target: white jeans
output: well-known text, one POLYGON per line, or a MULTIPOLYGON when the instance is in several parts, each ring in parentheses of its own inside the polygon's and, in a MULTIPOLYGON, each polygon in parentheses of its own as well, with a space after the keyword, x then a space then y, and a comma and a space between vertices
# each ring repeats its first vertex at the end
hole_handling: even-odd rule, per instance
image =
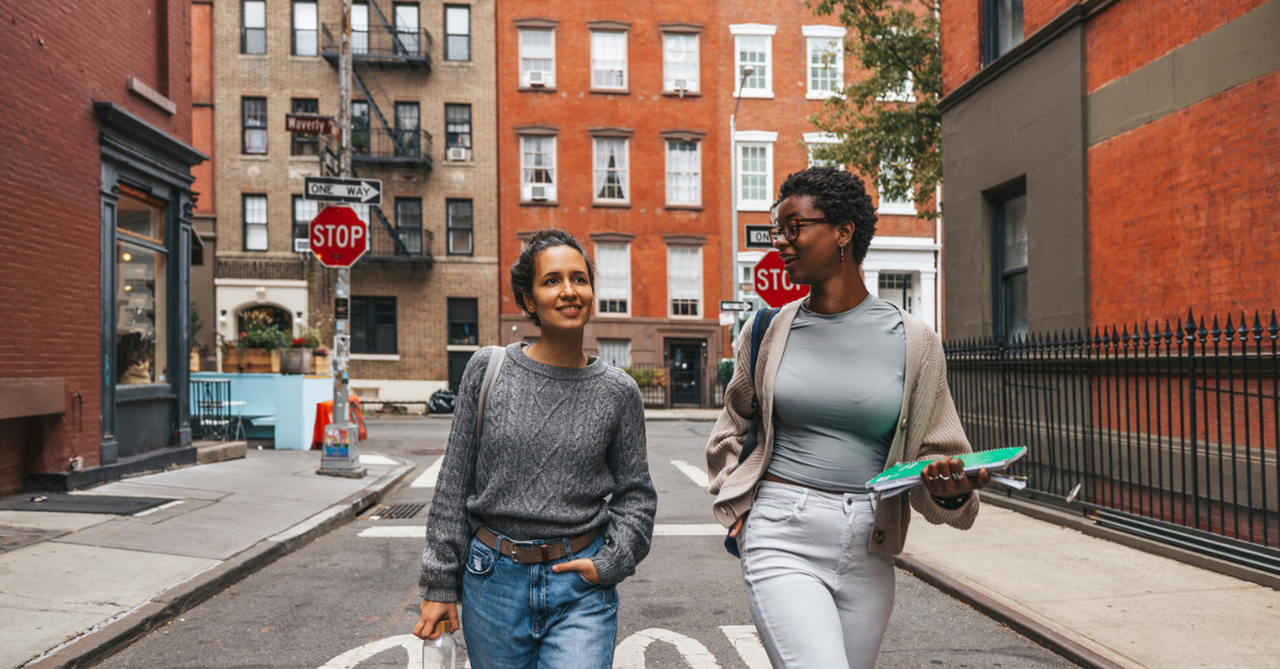
POLYGON ((759 484, 754 505, 739 540, 746 593, 757 630, 775 669, 831 669, 842 667, 873 669, 893 606, 895 580, 892 556, 868 551, 875 503, 871 495, 825 493, 793 485, 766 481, 759 484))

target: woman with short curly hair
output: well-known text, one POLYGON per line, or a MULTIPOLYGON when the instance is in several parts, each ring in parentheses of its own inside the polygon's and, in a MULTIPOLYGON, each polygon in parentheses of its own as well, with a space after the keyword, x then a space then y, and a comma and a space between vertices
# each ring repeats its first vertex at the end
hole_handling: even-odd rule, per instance
POLYGON ((752 323, 737 339, 735 372, 725 392, 725 406, 706 448, 715 515, 737 541, 750 610, 774 668, 873 668, 894 601, 893 555, 902 550, 910 512, 903 495, 880 501, 864 484, 897 461, 937 457, 925 470, 925 487, 911 490, 910 502, 928 521, 969 528, 979 507, 975 491, 989 480, 985 470, 971 480, 954 457, 970 451, 945 382, 945 367, 939 335, 922 322, 868 292, 860 270, 875 231, 876 217, 860 179, 846 171, 821 166, 789 175, 773 210, 772 239, 792 283, 811 286, 810 296, 780 308, 764 333, 752 377, 752 323), (757 411, 760 415, 756 449, 740 462, 744 441, 757 411))

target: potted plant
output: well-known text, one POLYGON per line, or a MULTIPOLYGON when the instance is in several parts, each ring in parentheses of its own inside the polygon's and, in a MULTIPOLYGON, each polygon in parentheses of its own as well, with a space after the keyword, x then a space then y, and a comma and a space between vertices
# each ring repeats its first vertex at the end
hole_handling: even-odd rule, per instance
POLYGON ((307 342, 306 337, 300 337, 292 340, 290 348, 283 350, 281 356, 281 372, 288 374, 305 374, 309 372, 312 366, 312 350, 306 346, 307 342))
POLYGON ((330 375, 332 372, 328 349, 320 347, 313 350, 312 364, 313 368, 312 373, 316 375, 330 375))
POLYGON ((244 331, 239 332, 239 336, 232 345, 224 342, 222 372, 257 373, 279 373, 281 368, 280 349, 289 345, 288 335, 275 325, 264 326, 256 323, 247 323, 244 331))

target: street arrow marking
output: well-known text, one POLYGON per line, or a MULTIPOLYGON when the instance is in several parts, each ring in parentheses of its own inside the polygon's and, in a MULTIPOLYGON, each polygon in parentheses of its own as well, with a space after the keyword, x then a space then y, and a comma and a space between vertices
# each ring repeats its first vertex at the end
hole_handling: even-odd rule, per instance
POLYGON ((691 669, 721 669, 716 659, 705 646, 696 640, 676 632, 659 628, 650 628, 635 633, 625 639, 616 649, 613 669, 645 669, 645 650, 655 641, 667 642, 673 645, 691 669))
POLYGON ((702 488, 707 488, 709 484, 708 476, 705 470, 692 466, 688 462, 681 460, 674 460, 670 462, 697 485, 702 488))
POLYGON ((720 628, 737 651, 739 655, 749 669, 771 669, 771 664, 759 638, 758 633, 754 625, 725 625, 720 628))

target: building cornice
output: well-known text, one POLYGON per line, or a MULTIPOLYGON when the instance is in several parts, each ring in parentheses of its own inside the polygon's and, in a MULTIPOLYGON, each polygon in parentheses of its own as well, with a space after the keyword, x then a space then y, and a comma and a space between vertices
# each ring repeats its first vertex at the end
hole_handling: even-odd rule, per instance
POLYGON ((588 128, 588 132, 592 137, 609 138, 631 138, 634 132, 632 128, 616 127, 594 127, 588 128))
POLYGON ((705 138, 706 133, 702 131, 689 130, 683 129, 671 129, 661 131, 661 137, 668 140, 674 140, 688 142, 698 142, 705 138))
POLYGON ((659 23, 658 26, 661 32, 672 33, 682 33, 697 34, 703 32, 705 26, 698 24, 679 22, 669 22, 667 23, 659 23))
POLYGON ((514 129, 518 135, 535 136, 555 136, 559 134, 560 129, 555 126, 536 124, 517 126, 514 129))
POLYGON ((526 18, 515 19, 514 24, 519 28, 549 28, 553 29, 558 27, 559 21, 553 19, 530 17, 526 18))
POLYGON ((629 30, 632 25, 628 22, 617 21, 611 20, 600 20, 596 21, 588 21, 586 24, 589 30, 606 31, 620 31, 624 32, 629 30))

